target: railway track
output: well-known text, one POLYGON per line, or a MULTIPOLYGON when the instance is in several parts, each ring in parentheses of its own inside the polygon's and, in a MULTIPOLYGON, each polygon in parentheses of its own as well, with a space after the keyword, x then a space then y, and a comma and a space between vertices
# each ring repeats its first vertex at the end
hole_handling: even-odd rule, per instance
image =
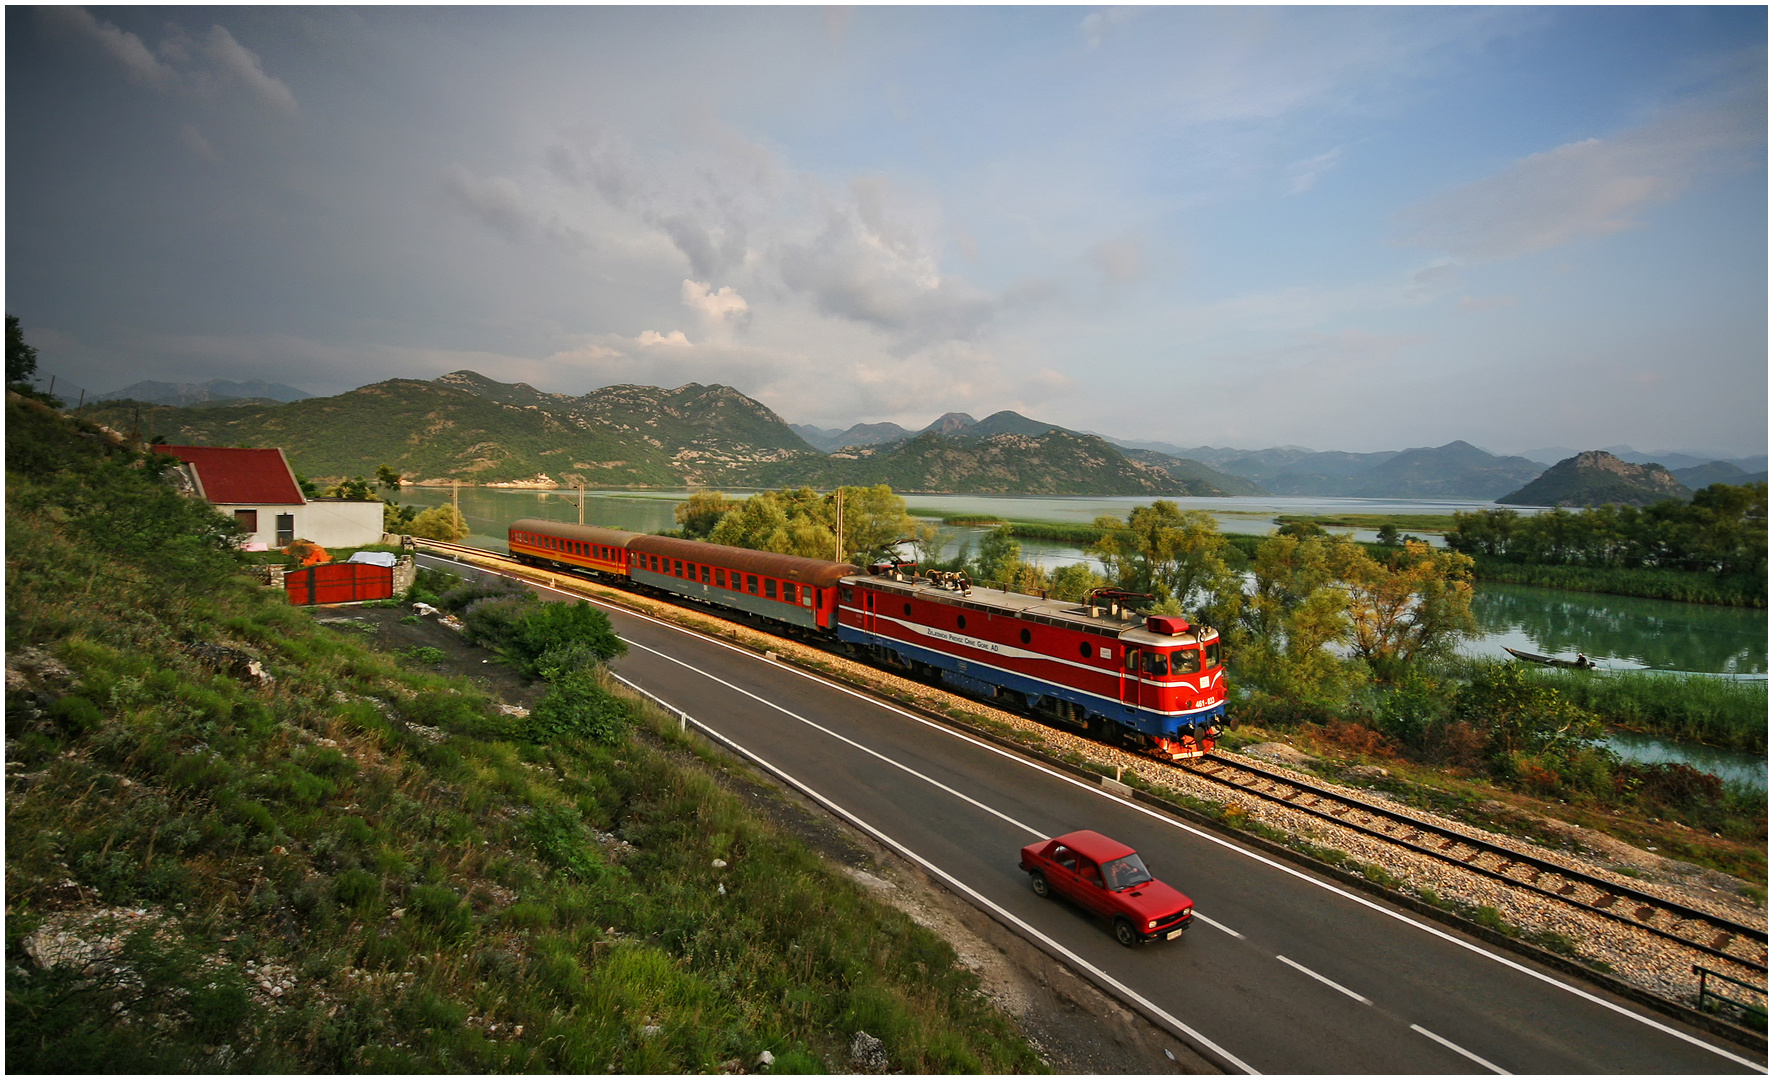
MULTIPOLYGON (((1221 757, 1210 757, 1186 763, 1164 763, 1238 791, 1535 894, 1550 901, 1640 930, 1738 967, 1745 976, 1766 983, 1768 938, 1766 930, 1671 901, 1523 850, 1422 818, 1406 809, 1379 804, 1289 775, 1221 757)), ((453 543, 425 540, 422 545, 448 556, 468 555, 518 568, 523 565, 498 553, 453 543)), ((577 574, 553 573, 554 578, 576 579, 577 574)), ((525 567, 531 575, 550 573, 525 567)))
POLYGON ((1404 809, 1372 802, 1255 765, 1214 757, 1176 766, 1243 792, 1499 881, 1593 915, 1619 922, 1739 966, 1764 980, 1767 975, 1767 930, 1659 897, 1538 855, 1420 817, 1404 809))

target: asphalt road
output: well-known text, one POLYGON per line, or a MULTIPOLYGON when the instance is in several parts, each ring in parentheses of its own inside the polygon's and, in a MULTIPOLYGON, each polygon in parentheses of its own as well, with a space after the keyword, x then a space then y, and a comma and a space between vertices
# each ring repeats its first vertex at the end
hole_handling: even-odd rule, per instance
POLYGON ((619 676, 755 758, 1062 958, 1231 1071, 1275 1073, 1714 1073, 1767 1071, 1756 1055, 1287 864, 956 731, 724 644, 617 608, 606 608, 631 652, 612 666, 619 676), (1016 865, 1021 845, 1078 828, 1092 828, 1138 848, 1154 874, 1194 898, 1198 918, 1182 939, 1129 949, 1119 946, 1104 923, 1061 900, 1039 900, 1016 865))

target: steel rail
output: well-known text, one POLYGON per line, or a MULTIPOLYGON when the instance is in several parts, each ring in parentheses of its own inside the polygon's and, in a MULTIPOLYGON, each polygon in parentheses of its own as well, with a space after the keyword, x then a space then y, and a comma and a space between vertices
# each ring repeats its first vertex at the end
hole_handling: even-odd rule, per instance
POLYGON ((1426 820, 1404 810, 1383 806, 1257 766, 1216 757, 1177 767, 1272 802, 1535 893, 1591 914, 1599 915, 1648 932, 1765 975, 1767 931, 1651 894, 1518 849, 1426 820), (1515 865, 1532 869, 1535 878, 1548 874, 1590 887, 1600 894, 1592 903, 1579 900, 1572 895, 1505 873, 1515 865), (1646 922, 1658 912, 1712 929, 1719 935, 1708 944, 1646 922), (1348 818, 1353 811, 1415 829, 1415 836, 1396 836, 1348 818), (1763 959, 1757 962, 1722 950, 1732 935, 1762 946, 1763 959), (1240 770, 1265 782, 1293 789, 1293 795, 1280 795, 1220 774, 1227 770, 1240 770), (1339 813, 1297 801, 1302 793, 1347 808, 1339 813), (1496 870, 1477 864, 1474 859, 1488 854, 1503 860, 1496 870), (1630 914, 1610 910, 1620 900, 1632 900, 1638 907, 1630 914), (1418 841, 1425 833, 1445 841, 1439 848, 1418 841), (1455 844, 1474 849, 1470 857, 1450 853, 1455 844))

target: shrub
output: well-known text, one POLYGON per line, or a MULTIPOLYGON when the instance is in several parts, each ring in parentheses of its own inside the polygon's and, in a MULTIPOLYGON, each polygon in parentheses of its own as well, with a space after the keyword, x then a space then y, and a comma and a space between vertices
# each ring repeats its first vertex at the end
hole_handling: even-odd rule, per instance
POLYGON ((577 669, 557 679, 529 716, 526 734, 530 741, 543 743, 562 738, 585 738, 604 743, 613 743, 619 740, 629 727, 630 719, 628 705, 602 688, 591 673, 577 669))

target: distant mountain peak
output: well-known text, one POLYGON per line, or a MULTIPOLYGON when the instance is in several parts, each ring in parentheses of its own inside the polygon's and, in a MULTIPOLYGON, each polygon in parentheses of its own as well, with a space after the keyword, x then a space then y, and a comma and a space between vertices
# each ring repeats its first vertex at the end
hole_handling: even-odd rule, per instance
POLYGON ((953 434, 962 432, 975 426, 978 422, 968 414, 959 412, 947 412, 923 429, 919 433, 953 434))
POLYGON ((1497 503, 1539 506, 1592 506, 1610 504, 1647 505, 1667 499, 1689 499, 1693 492, 1658 464, 1632 464, 1605 450, 1582 451, 1550 467, 1539 477, 1518 490, 1497 499, 1497 503))

